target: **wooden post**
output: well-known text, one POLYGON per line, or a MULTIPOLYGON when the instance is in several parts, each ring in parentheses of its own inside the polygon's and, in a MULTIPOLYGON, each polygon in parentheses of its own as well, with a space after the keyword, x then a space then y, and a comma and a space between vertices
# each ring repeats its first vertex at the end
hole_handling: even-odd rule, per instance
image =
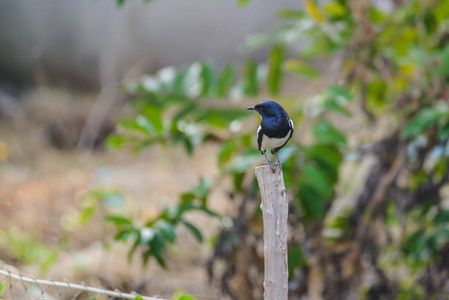
POLYGON ((288 275, 287 252, 287 230, 288 202, 287 195, 284 183, 283 174, 278 165, 276 165, 276 170, 274 174, 269 166, 265 165, 255 168, 255 174, 259 185, 261 197, 261 207, 263 214, 264 242, 264 299, 269 300, 287 300, 288 296, 288 275))

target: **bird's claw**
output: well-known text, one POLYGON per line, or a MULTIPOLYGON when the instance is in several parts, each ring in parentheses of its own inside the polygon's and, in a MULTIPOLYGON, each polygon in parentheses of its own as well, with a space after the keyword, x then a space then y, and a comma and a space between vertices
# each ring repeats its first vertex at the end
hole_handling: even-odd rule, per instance
POLYGON ((269 165, 273 173, 275 173, 276 167, 275 168, 276 163, 264 162, 262 162, 262 165, 269 165))

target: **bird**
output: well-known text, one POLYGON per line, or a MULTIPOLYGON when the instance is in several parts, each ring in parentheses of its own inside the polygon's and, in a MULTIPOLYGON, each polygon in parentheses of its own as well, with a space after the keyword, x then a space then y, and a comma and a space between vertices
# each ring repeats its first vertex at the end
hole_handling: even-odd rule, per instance
POLYGON ((275 170, 274 164, 270 162, 266 154, 267 149, 271 148, 271 153, 275 155, 281 171, 282 166, 277 153, 292 137, 294 129, 294 125, 287 112, 281 105, 274 101, 268 100, 264 100, 258 104, 247 108, 247 110, 255 110, 261 115, 261 122, 257 132, 257 136, 258 150, 264 155, 267 162, 274 174, 275 170))

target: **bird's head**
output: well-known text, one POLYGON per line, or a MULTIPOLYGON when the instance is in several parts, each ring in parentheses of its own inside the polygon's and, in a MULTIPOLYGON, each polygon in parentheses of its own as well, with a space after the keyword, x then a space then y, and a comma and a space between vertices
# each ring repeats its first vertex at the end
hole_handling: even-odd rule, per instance
POLYGON ((258 104, 253 106, 248 107, 247 110, 254 110, 258 112, 262 117, 266 117, 270 118, 271 117, 275 117, 281 115, 286 114, 285 110, 282 107, 282 106, 275 102, 270 100, 264 100, 258 104))

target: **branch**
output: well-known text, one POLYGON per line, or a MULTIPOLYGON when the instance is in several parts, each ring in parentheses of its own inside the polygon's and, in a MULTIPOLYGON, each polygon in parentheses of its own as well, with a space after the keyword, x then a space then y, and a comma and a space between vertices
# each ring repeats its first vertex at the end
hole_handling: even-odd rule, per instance
POLYGON ((288 300, 288 274, 287 251, 287 228, 288 206, 287 192, 284 185, 283 174, 278 164, 275 173, 272 172, 270 166, 266 165, 255 168, 255 173, 259 186, 262 200, 261 207, 263 214, 264 240, 264 299, 288 300))

